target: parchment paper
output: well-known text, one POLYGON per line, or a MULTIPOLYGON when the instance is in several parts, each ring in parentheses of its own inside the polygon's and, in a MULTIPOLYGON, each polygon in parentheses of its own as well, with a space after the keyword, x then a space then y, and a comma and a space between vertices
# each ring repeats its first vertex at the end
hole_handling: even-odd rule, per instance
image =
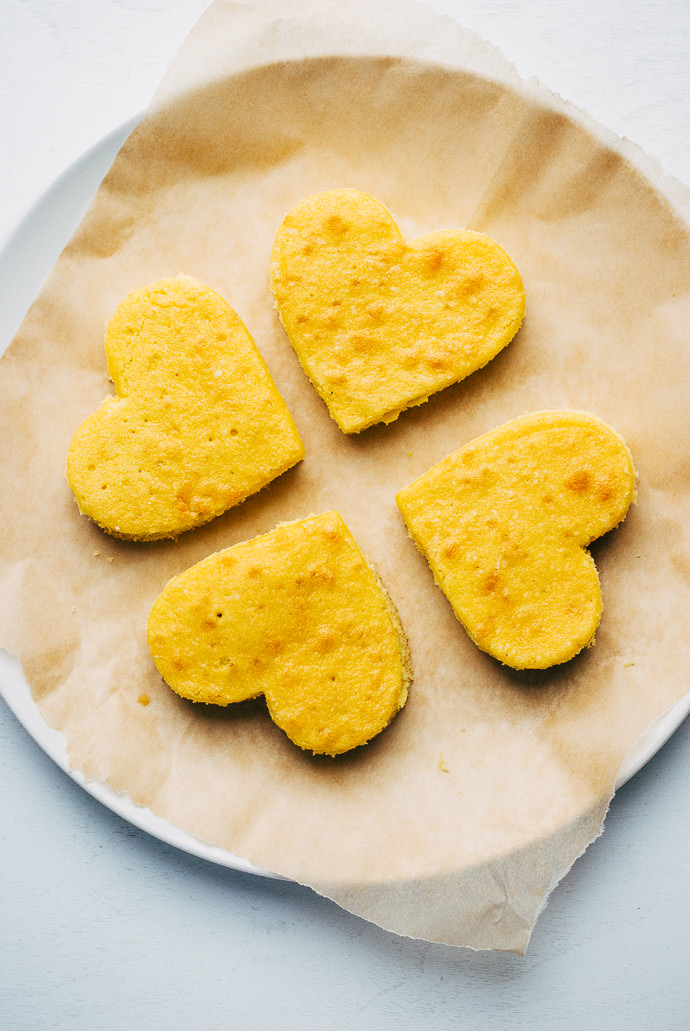
POLYGON ((593 126, 539 86, 522 84, 496 52, 446 19, 414 5, 267 1, 247 5, 215 2, 173 63, 144 120, 125 144, 0 366, 2 491, 2 644, 19 656, 43 717, 66 736, 71 763, 198 837, 311 886, 349 909, 398 933, 467 946, 523 951, 545 897, 601 828, 622 758, 646 726, 687 692, 686 614, 690 603, 689 479, 690 289, 689 191, 664 179, 645 157, 593 126), (295 518, 338 508, 393 597, 409 639, 415 676, 408 704, 390 728, 366 748, 337 760, 314 759, 292 746, 257 701, 223 711, 196 708, 173 695, 156 674, 146 643, 147 613, 166 580, 210 553, 295 518), (178 271, 194 275, 220 291, 243 317, 292 412, 306 446, 307 460, 259 495, 176 543, 130 544, 110 539, 79 515, 64 476, 66 450, 75 428, 109 391, 103 349, 105 323, 129 289, 178 271), (639 471, 639 499, 623 526, 593 547, 602 582, 604 613, 595 645, 570 663, 542 673, 515 673, 473 647, 410 540, 393 500, 396 490, 476 435, 527 411, 559 407, 589 410, 626 437, 639 471), (492 235, 516 261, 526 286, 527 317, 518 337, 488 367, 387 426, 346 439, 306 380, 280 326, 268 287, 269 255, 275 232, 287 210, 311 192, 344 185, 368 191, 383 201, 409 237, 440 228, 471 228, 492 235))

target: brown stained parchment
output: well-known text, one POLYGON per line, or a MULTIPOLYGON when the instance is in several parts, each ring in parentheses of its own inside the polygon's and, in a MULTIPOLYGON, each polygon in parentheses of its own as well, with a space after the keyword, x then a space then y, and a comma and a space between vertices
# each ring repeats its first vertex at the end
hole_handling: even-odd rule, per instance
POLYGON ((18 655, 46 723, 63 730, 73 767, 106 782, 193 835, 316 888, 351 910, 399 933, 462 945, 523 951, 544 898, 599 832, 621 761, 644 728, 688 691, 685 613, 690 603, 690 418, 690 249, 687 190, 629 162, 630 148, 606 136, 540 87, 523 87, 496 53, 448 21, 414 5, 346 5, 267 1, 250 5, 214 4, 173 64, 147 116, 126 143, 0 365, 0 457, 9 489, 0 493, 0 592, 2 645, 18 655), (153 666, 145 638, 149 608, 168 579, 209 554, 294 519, 333 508, 339 510, 391 594, 410 642, 414 680, 407 705, 391 727, 367 747, 335 761, 303 755, 271 722, 261 701, 224 710, 191 706, 168 691, 153 666), (222 293, 244 319, 298 425, 306 447, 306 461, 243 505, 174 543, 134 544, 108 538, 79 514, 64 477, 65 455, 74 429, 110 391, 102 346, 106 322, 131 288, 179 272, 194 275, 222 293), (552 671, 518 673, 501 666, 473 647, 410 540, 394 502, 394 492, 468 440, 526 411, 581 408, 605 420, 627 439, 639 474, 638 500, 622 527, 592 547, 602 582, 604 613, 594 647, 552 671), (271 241, 286 211, 311 192, 342 186, 358 187, 384 201, 409 238, 440 228, 470 228, 492 235, 517 263, 525 283, 528 315, 518 336, 488 367, 385 426, 345 438, 304 376, 278 321, 268 286, 271 241))

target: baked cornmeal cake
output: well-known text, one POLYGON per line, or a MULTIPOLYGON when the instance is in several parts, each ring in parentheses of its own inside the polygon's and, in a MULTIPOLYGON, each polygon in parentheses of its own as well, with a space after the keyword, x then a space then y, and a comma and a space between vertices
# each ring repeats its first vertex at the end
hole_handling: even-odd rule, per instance
POLYGON ((390 423, 409 407, 426 402, 430 395, 470 375, 493 359, 515 336, 523 319, 525 301, 521 275, 506 253, 489 237, 472 231, 439 231, 421 237, 408 246, 386 208, 373 197, 352 189, 339 189, 311 196, 291 210, 278 231, 272 252, 271 283, 281 321, 305 371, 343 433, 356 433, 379 422, 390 423))
POLYGON ((510 667, 540 669, 567 661, 592 642, 603 610, 597 570, 586 545, 620 524, 635 496, 635 475, 631 455, 623 440, 608 426, 588 414, 568 410, 529 414, 485 434, 439 463, 398 494, 396 499, 414 542, 427 559, 437 581, 475 645, 510 667))
POLYGON ((264 694, 271 717, 299 748, 333 756, 364 744, 384 729, 405 703, 411 675, 409 652, 396 610, 337 511, 281 525, 269 533, 210 556, 172 580, 155 600, 148 623, 148 639, 153 658, 164 680, 178 694, 193 701, 224 706, 264 694))
POLYGON ((113 536, 139 540, 168 539, 211 520, 269 483, 304 458, 304 450, 295 424, 242 320, 218 293, 191 277, 177 276, 132 291, 119 306, 108 326, 105 342, 108 369, 118 396, 109 398, 77 429, 69 448, 66 474, 81 511, 113 536))

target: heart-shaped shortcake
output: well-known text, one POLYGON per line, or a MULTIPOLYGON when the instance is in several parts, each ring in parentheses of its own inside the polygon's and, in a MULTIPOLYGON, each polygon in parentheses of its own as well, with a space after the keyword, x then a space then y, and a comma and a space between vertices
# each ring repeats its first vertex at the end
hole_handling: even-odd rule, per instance
POLYGON ((81 511, 113 536, 139 540, 170 538, 209 521, 257 491, 301 460, 305 452, 292 418, 242 320, 218 293, 191 277, 178 276, 130 292, 110 320, 105 341, 108 369, 118 396, 108 398, 75 432, 68 453, 67 476, 81 511))
POLYGON ((210 556, 173 579, 156 599, 149 618, 148 641, 156 665, 166 683, 178 694, 193 701, 225 706, 264 694, 273 721, 302 749, 335 756, 365 743, 387 726, 406 700, 410 673, 409 653, 396 611, 337 511, 281 525, 269 533, 210 556))
POLYGON ((635 496, 635 475, 631 455, 623 440, 605 424, 584 412, 558 411, 532 414, 517 419, 476 439, 438 464, 397 495, 397 502, 414 541, 428 560, 436 580, 474 643, 503 663, 515 668, 544 668, 567 661, 592 642, 601 615, 602 603, 597 571, 586 545, 620 524, 635 496))
POLYGON ((351 189, 340 189, 311 196, 291 210, 278 231, 272 252, 271 283, 281 321, 306 373, 343 433, 356 433, 376 423, 394 421, 406 408, 426 402, 430 395, 470 375, 493 359, 516 335, 524 316, 524 291, 518 270, 503 249, 486 235, 468 231, 441 231, 422 236, 408 246, 386 208, 370 195, 351 189))

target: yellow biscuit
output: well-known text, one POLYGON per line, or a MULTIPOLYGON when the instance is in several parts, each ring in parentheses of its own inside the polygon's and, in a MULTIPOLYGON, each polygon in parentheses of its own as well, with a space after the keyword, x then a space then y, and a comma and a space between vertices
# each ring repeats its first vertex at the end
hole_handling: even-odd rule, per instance
POLYGON ((74 434, 68 454, 67 476, 81 511, 111 535, 143 541, 171 537, 209 521, 257 491, 304 458, 304 450, 292 418, 244 324, 218 293, 190 277, 181 276, 159 281, 130 293, 117 309, 108 327, 105 344, 109 372, 119 397, 108 397, 74 434))
POLYGON ((264 694, 272 718, 300 748, 334 756, 363 744, 384 729, 406 700, 410 674, 409 651, 395 610, 339 514, 334 511, 279 526, 269 533, 210 556, 168 583, 153 605, 148 624, 148 642, 159 673, 175 692, 196 702, 225 705, 264 694))
POLYGON ((291 210, 277 233, 272 255, 272 287, 282 323, 304 369, 343 433, 356 433, 376 423, 394 421, 406 408, 426 402, 431 394, 461 380, 488 363, 517 333, 524 315, 524 293, 519 272, 504 251, 486 235, 468 231, 442 231, 424 235, 408 246, 387 210, 374 197, 345 188, 311 196, 291 210))
POLYGON ((585 546, 622 522, 635 495, 635 475, 631 456, 623 440, 602 422, 582 412, 558 411, 532 414, 519 418, 477 439, 439 463, 398 494, 396 499, 413 539, 430 564, 433 574, 471 638, 482 649, 512 668, 544 668, 567 661, 592 642, 603 607, 596 568, 585 546))

